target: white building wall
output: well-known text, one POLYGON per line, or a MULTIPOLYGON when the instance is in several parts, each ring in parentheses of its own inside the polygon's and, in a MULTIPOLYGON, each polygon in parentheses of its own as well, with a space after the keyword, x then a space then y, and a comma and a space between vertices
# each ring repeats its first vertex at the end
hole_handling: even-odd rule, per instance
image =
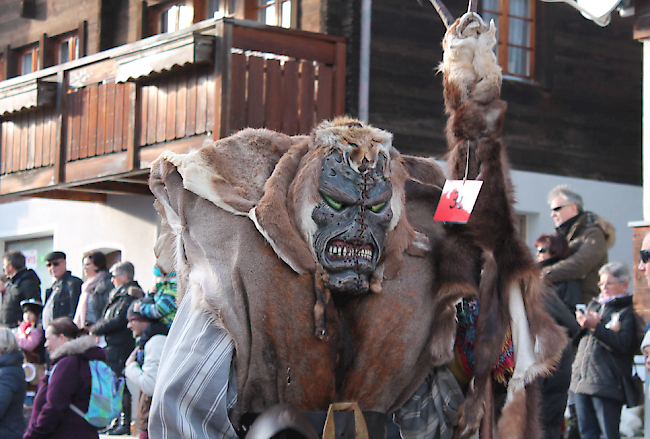
POLYGON ((583 198, 585 210, 591 211, 603 217, 613 224, 616 230, 616 241, 613 247, 609 249, 609 260, 624 262, 632 268, 633 254, 632 229, 628 226, 629 222, 643 220, 643 188, 638 186, 603 182, 592 180, 518 171, 512 171, 512 179, 515 189, 516 209, 517 213, 526 215, 526 241, 532 250, 536 238, 543 233, 552 233, 555 227, 550 215, 549 206, 547 202, 547 195, 556 186, 562 184, 568 184, 572 190, 580 194, 583 198))
MULTIPOLYGON (((122 260, 132 262, 135 267, 135 277, 140 283, 142 287, 148 289, 154 282, 152 271, 155 260, 153 249, 157 235, 158 215, 153 206, 153 196, 127 196, 109 195, 106 204, 36 198, 23 200, 0 205, 0 248, 4 249, 4 241, 49 236, 53 236, 53 249, 66 252, 68 269, 76 276, 82 277, 82 256, 85 252, 99 248, 109 248, 121 251, 122 260)), ((51 279, 42 279, 43 287, 48 287, 53 283, 51 279)))
MULTIPOLYGON (((44 199, 32 199, 4 204, 0 204, 0 246, 7 240, 47 236, 53 236, 53 249, 63 251, 68 255, 68 266, 74 275, 81 276, 81 255, 86 251, 98 248, 113 248, 122 251, 122 260, 132 261, 136 269, 136 278, 146 290, 153 284, 152 268, 155 261, 153 250, 158 228, 158 213, 152 208, 153 197, 139 196, 109 196, 106 204, 44 199)), ((526 241, 532 252, 535 239, 543 233, 553 233, 554 227, 547 202, 547 193, 558 184, 569 184, 571 188, 583 196, 585 208, 604 217, 616 227, 616 242, 609 252, 610 261, 620 261, 632 265, 632 231, 628 226, 628 222, 641 220, 643 216, 643 189, 639 186, 626 185, 512 170, 512 180, 515 188, 516 212, 526 216, 526 241)), ((43 279, 44 288, 51 284, 51 279, 43 279)))

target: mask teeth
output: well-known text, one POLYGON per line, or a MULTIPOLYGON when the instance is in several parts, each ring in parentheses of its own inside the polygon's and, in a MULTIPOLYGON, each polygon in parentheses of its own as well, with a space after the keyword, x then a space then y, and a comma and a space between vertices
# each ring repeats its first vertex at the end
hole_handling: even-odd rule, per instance
POLYGON ((373 257, 373 254, 371 249, 363 247, 359 248, 349 245, 342 244, 344 245, 332 245, 328 247, 328 253, 331 257, 340 258, 352 259, 353 258, 359 258, 371 261, 373 257))

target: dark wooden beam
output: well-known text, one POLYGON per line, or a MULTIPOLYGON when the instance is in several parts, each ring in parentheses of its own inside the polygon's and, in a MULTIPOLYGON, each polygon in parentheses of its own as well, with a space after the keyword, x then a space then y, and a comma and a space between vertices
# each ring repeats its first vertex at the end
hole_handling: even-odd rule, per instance
POLYGON ((66 153, 65 142, 67 134, 67 113, 66 109, 68 82, 68 76, 66 71, 61 71, 57 73, 57 86, 56 109, 57 116, 56 121, 58 128, 58 132, 55 140, 54 179, 54 183, 60 183, 65 181, 65 173, 66 153))
MULTIPOLYGON (((76 201, 80 201, 100 203, 106 203, 107 198, 106 194, 96 193, 89 193, 64 190, 51 190, 53 191, 48 191, 25 195, 25 197, 56 199, 60 199, 76 201)), ((5 197, 0 197, 0 203, 3 202, 5 197)))
POLYGON ((3 56, 4 58, 3 71, 0 73, 3 80, 9 79, 12 75, 12 71, 13 61, 12 56, 11 49, 9 45, 3 47, 3 56))
POLYGON ((78 32, 79 56, 80 58, 86 56, 87 54, 88 22, 84 20, 79 23, 78 32))
POLYGON ((650 37, 650 0, 635 0, 634 5, 635 14, 634 14, 633 37, 636 39, 644 39, 650 37))
POLYGON ((39 55, 38 53, 39 62, 38 60, 39 69, 44 69, 51 66, 53 63, 54 57, 52 53, 51 53, 49 41, 47 34, 44 33, 39 40, 39 55))
POLYGON ((142 98, 141 97, 141 88, 132 83, 127 84, 130 88, 129 92, 130 100, 134 103, 130 107, 130 112, 128 121, 127 150, 127 166, 129 170, 139 169, 140 159, 139 151, 141 146, 137 139, 140 139, 141 121, 138 115, 142 98))
POLYGON ((94 183, 81 186, 76 186, 68 187, 67 190, 76 192, 97 193, 109 194, 130 195, 151 195, 148 185, 135 184, 112 181, 102 182, 94 183))
POLYGON ((25 197, 17 195, 7 195, 5 196, 0 196, 0 204, 12 202, 16 201, 20 201, 25 199, 25 197))
POLYGON ((216 24, 216 29, 218 38, 215 44, 215 93, 214 128, 213 135, 215 140, 226 137, 230 134, 230 129, 231 73, 232 55, 231 50, 233 38, 232 31, 233 27, 231 23, 224 20, 216 24))
POLYGON ((115 178, 111 179, 111 181, 124 183, 133 184, 144 185, 148 185, 148 182, 149 176, 147 173, 147 175, 129 178, 115 178))

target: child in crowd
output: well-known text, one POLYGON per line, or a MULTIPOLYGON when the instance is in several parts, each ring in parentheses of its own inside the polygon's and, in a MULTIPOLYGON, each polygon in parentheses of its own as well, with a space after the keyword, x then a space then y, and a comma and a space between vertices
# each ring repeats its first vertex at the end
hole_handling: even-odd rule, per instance
POLYGON ((45 354, 44 349, 45 335, 40 320, 43 307, 42 303, 35 299, 31 298, 20 302, 23 312, 23 320, 17 329, 15 335, 17 343, 21 350, 24 356, 25 363, 31 364, 31 366, 27 366, 31 373, 26 376, 33 376, 33 379, 29 381, 28 391, 35 391, 39 380, 44 375, 45 369, 45 354))
POLYGON ((169 327, 171 326, 173 319, 176 314, 176 299, 177 281, 175 272, 165 273, 158 264, 155 264, 153 272, 156 278, 157 283, 150 291, 148 297, 144 298, 139 305, 137 311, 148 319, 157 320, 169 327))

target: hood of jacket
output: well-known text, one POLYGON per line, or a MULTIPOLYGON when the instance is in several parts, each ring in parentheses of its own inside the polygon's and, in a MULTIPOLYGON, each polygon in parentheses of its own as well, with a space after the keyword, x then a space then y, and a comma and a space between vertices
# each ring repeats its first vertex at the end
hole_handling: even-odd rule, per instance
POLYGON ((54 363, 64 357, 72 355, 80 356, 88 360, 100 360, 105 361, 106 357, 104 350, 96 346, 97 342, 96 337, 88 335, 89 336, 84 336, 65 342, 51 353, 50 357, 53 363, 54 363))
POLYGON ((123 297, 132 296, 138 298, 144 297, 144 293, 137 281, 130 281, 132 282, 114 288, 110 295, 109 303, 113 303, 123 297))
POLYGON ((3 353, 0 357, 0 368, 10 366, 20 366, 23 362, 24 358, 21 350, 14 350, 16 351, 11 351, 3 353))
POLYGON ((609 221, 598 215, 592 212, 585 211, 579 214, 577 219, 570 229, 567 235, 566 235, 569 242, 578 231, 584 228, 597 227, 601 229, 605 235, 607 247, 610 248, 615 244, 615 228, 609 221))

